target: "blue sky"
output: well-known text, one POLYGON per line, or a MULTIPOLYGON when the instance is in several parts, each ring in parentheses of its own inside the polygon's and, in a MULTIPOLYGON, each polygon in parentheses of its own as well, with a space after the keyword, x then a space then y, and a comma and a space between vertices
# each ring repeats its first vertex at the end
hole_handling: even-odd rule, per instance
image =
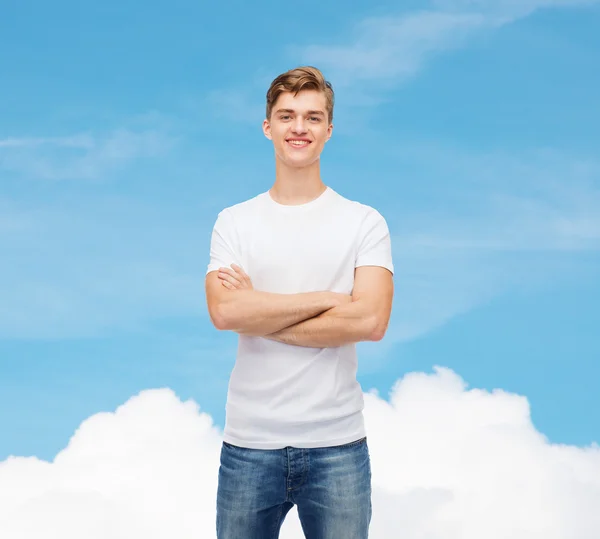
POLYGON ((213 330, 206 315, 203 285, 211 229, 219 210, 269 188, 274 177, 272 150, 260 130, 267 86, 279 72, 306 63, 321 67, 336 89, 335 130, 323 157, 323 180, 344 195, 379 208, 390 224, 396 269, 396 299, 389 331, 384 342, 360 345, 362 386, 385 395, 402 375, 440 365, 453 369, 473 387, 505 389, 528 397, 535 426, 553 442, 586 445, 599 439, 600 322, 600 69, 600 4, 590 1, 487 1, 382 2, 358 9, 319 1, 265 8, 238 1, 228 3, 108 1, 96 6, 67 1, 4 2, 0 30, 0 460, 12 454, 52 459, 87 416, 113 409, 143 389, 169 387, 184 399, 192 397, 222 426, 228 376, 234 360, 235 336, 213 330))

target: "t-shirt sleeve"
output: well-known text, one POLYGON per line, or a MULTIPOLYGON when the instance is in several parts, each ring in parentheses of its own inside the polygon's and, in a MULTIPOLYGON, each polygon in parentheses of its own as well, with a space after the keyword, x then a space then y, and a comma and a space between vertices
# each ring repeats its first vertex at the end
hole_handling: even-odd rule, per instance
POLYGON ((359 240, 359 246, 356 260, 355 267, 368 266, 377 266, 384 267, 394 274, 392 256, 390 232, 385 218, 375 209, 371 209, 361 225, 359 240))
POLYGON ((210 259, 206 273, 217 270, 221 267, 227 267, 234 263, 240 264, 239 255, 235 246, 236 233, 233 218, 226 209, 219 213, 212 232, 210 248, 210 259))

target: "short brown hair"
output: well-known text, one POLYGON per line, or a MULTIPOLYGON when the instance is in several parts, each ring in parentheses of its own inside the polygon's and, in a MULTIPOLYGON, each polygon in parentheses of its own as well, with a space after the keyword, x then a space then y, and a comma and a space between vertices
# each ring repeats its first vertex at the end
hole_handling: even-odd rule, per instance
POLYGON ((303 90, 316 90, 324 93, 326 98, 326 105, 328 116, 328 121, 333 122, 334 93, 331 83, 326 80, 320 70, 314 67, 308 66, 303 66, 288 71, 280 75, 273 80, 266 95, 266 118, 269 119, 271 115, 273 106, 281 94, 285 92, 290 92, 296 95, 303 90))

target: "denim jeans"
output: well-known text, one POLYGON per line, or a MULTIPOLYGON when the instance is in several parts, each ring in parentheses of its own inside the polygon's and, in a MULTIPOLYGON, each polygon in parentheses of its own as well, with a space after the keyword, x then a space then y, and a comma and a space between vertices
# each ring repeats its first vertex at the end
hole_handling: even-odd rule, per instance
POLYGON ((276 539, 287 513, 295 504, 306 539, 367 539, 372 510, 371 503, 371 469, 367 440, 363 439, 340 446, 305 449, 288 447, 283 449, 269 450, 248 449, 222 443, 217 500, 217 539, 276 539))

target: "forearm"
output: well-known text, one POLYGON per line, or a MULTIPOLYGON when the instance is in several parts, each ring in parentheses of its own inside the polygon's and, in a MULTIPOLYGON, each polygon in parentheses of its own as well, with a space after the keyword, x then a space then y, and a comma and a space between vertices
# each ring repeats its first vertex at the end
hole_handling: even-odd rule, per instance
POLYGON ((340 304, 340 295, 325 291, 293 294, 277 294, 244 289, 232 291, 224 296, 217 309, 215 324, 219 329, 231 330, 243 335, 258 336, 264 336, 281 330, 285 328, 316 316, 340 304))
POLYGON ((378 331, 377 319, 361 300, 336 307, 312 318, 305 320, 266 336, 266 338, 287 344, 299 346, 321 348, 342 346, 347 344, 380 339, 378 331))

